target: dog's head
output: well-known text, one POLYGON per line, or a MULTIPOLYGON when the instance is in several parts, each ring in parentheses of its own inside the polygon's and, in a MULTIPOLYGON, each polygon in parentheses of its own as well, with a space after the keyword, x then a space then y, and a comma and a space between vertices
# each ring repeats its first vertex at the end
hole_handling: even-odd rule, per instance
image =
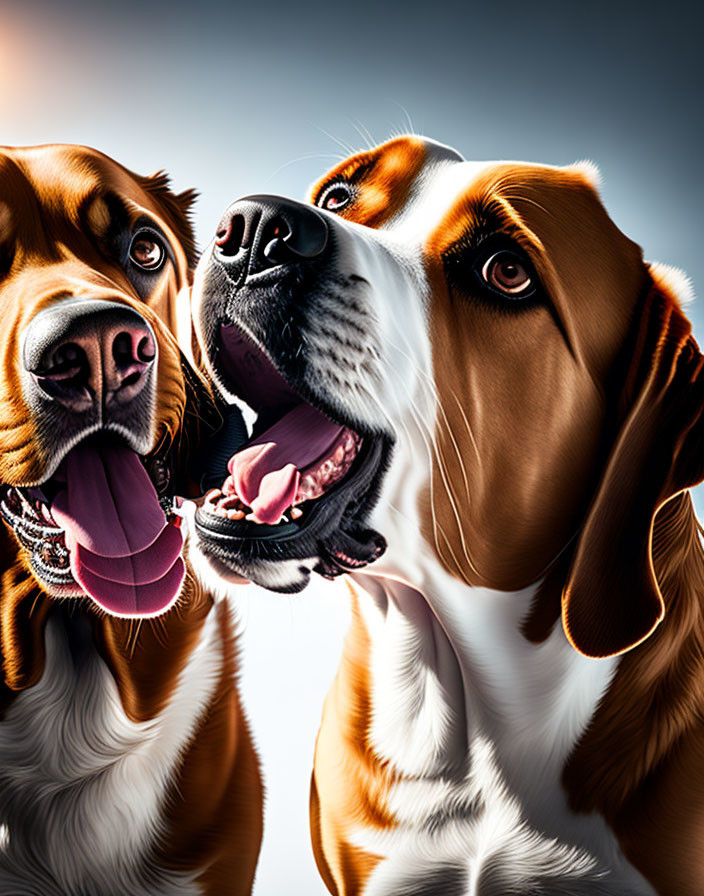
POLYGON ((223 393, 243 399, 258 413, 252 437, 230 460, 228 477, 196 514, 204 553, 267 586, 292 591, 304 585, 312 568, 328 574, 359 567, 381 554, 384 535, 390 548, 373 569, 424 585, 438 565, 468 583, 513 590, 540 580, 562 552, 578 547, 564 596, 564 625, 577 647, 602 656, 630 647, 651 632, 663 612, 649 557, 652 520, 660 505, 700 477, 693 431, 701 400, 699 353, 667 277, 643 262, 640 249, 613 225, 598 197, 594 169, 586 163, 560 168, 534 164, 465 162, 455 151, 419 138, 403 137, 347 160, 313 188, 310 206, 270 196, 249 197, 229 207, 196 275, 193 308, 196 331, 210 373, 223 393), (620 604, 612 590, 628 592, 620 604))
POLYGON ((183 475, 188 436, 184 421, 197 422, 194 407, 206 392, 186 366, 169 328, 175 326, 176 295, 187 284, 195 246, 187 211, 194 195, 170 193, 165 176, 139 178, 99 153, 77 146, 0 150, 0 511, 19 544, 20 558, 47 595, 89 598, 115 615, 142 616, 163 612, 177 598, 183 578, 182 535, 171 510, 174 492, 186 490, 183 475))

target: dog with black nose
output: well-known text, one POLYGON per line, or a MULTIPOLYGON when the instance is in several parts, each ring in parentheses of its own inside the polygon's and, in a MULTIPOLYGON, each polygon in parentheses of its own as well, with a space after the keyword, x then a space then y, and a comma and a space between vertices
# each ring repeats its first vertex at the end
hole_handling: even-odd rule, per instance
POLYGON ((261 194, 231 204, 197 269, 191 310, 206 369, 220 393, 253 409, 254 428, 233 443, 227 467, 195 517, 204 571, 222 582, 239 575, 281 592, 301 590, 313 575, 349 574, 356 584, 351 625, 339 671, 327 698, 316 748, 311 796, 311 830, 318 867, 329 890, 337 896, 547 894, 698 896, 704 891, 704 554, 688 488, 704 479, 704 362, 684 312, 690 288, 680 272, 643 261, 641 249, 614 226, 599 197, 597 169, 586 162, 564 167, 510 162, 474 163, 439 143, 409 135, 343 161, 314 187, 307 204, 261 194))
POLYGON ((261 840, 262 791, 257 760, 237 693, 234 628, 226 603, 217 604, 186 567, 177 497, 192 492, 189 464, 200 440, 217 422, 210 391, 181 355, 174 334, 178 293, 189 285, 195 245, 188 214, 193 195, 171 193, 164 174, 141 178, 94 150, 69 145, 0 150, 0 514, 0 641, 2 660, 0 743, 0 893, 72 896, 250 894, 261 840))

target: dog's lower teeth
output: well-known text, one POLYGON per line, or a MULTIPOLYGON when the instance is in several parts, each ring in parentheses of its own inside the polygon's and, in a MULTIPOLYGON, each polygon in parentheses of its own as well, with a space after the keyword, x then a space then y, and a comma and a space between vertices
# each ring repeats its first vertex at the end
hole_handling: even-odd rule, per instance
POLYGON ((302 478, 296 497, 296 502, 300 503, 306 500, 311 500, 317 498, 322 494, 323 490, 319 482, 309 474, 302 478))
POLYGON ((302 508, 296 507, 292 507, 290 511, 290 517, 294 520, 298 519, 302 516, 303 512, 302 508))

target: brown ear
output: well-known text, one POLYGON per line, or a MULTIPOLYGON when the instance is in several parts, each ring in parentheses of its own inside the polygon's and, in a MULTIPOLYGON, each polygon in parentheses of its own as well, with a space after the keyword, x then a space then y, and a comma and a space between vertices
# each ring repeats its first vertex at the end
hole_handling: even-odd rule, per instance
POLYGON ((140 184, 158 203, 162 209, 167 222, 177 236, 184 250, 189 268, 195 267, 197 253, 194 233, 191 218, 192 207, 199 194, 194 190, 187 190, 179 194, 173 193, 169 187, 169 176, 163 171, 159 171, 152 176, 139 178, 140 184))
POLYGON ((562 598, 562 617, 565 634, 578 651, 592 657, 605 657, 623 653, 646 639, 664 618, 665 606, 654 572, 651 550, 655 515, 672 496, 704 480, 704 360, 691 333, 691 326, 666 284, 653 269, 654 278, 642 314, 642 323, 635 354, 639 361, 634 386, 636 393, 613 448, 595 498, 581 532, 562 598))

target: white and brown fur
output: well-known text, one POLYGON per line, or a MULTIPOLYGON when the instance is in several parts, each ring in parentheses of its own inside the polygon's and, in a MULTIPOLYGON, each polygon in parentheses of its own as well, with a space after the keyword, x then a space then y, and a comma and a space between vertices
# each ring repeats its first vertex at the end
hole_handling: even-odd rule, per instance
POLYGON ((395 894, 698 894, 704 889, 703 648, 701 613, 704 560, 687 487, 701 480, 701 358, 681 309, 689 291, 684 277, 642 261, 639 249, 614 227, 599 202, 593 166, 582 164, 562 169, 515 163, 472 164, 432 142, 402 138, 344 162, 313 189, 314 203, 337 181, 354 182, 353 197, 334 224, 336 273, 363 278, 356 300, 371 322, 359 348, 376 360, 372 372, 359 368, 341 402, 396 435, 394 454, 371 524, 388 538, 387 554, 354 580, 353 618, 339 671, 326 701, 315 757, 311 802, 313 847, 324 881, 337 896, 395 894), (464 245, 499 233, 523 249, 542 284, 545 298, 525 309, 452 282, 448 271, 464 245))
MULTIPOLYGON (((368 514, 370 490, 353 498, 337 525, 364 527, 359 545, 381 532, 389 545, 384 557, 353 575, 352 622, 337 675, 325 703, 310 792, 314 856, 327 887, 335 896, 491 896, 495 894, 698 894, 704 891, 704 739, 700 722, 704 705, 704 557, 688 488, 704 479, 704 362, 683 311, 689 286, 677 272, 644 262, 640 248, 616 228, 599 200, 596 170, 587 162, 561 168, 535 164, 466 162, 453 149, 416 137, 402 137, 341 163, 315 186, 309 198, 318 210, 277 197, 250 197, 232 205, 221 222, 224 248, 204 252, 193 285, 193 315, 206 367, 219 383, 214 357, 219 322, 238 325, 300 394, 373 445, 394 445, 374 511, 368 514), (314 254, 265 252, 265 216, 282 216, 292 241, 308 228, 327 235, 314 254), (518 297, 489 284, 485 269, 497 251, 511 251, 535 288, 518 297), (235 215, 250 228, 248 241, 226 244, 235 215), (257 262, 248 281, 237 264, 257 262)), ((273 590, 292 591, 304 587, 312 571, 340 572, 325 560, 337 532, 326 532, 319 548, 307 540, 304 515, 298 553, 283 539, 265 554, 255 531, 239 538, 227 564, 273 590)), ((372 555, 360 558, 343 556, 343 568, 362 566, 372 555)), ((318 500, 341 508, 334 490, 318 500)), ((368 469, 363 455, 351 484, 368 469)))
MULTIPOLYGON (((388 541, 387 554, 355 578, 352 622, 338 674, 326 700, 315 756, 311 798, 313 847, 324 882, 336 896, 489 896, 493 894, 698 894, 704 891, 704 734, 704 633, 701 616, 704 558, 687 488, 704 478, 702 359, 682 310, 685 279, 642 260, 641 250, 614 226, 599 200, 594 167, 466 162, 452 149, 415 137, 402 137, 344 162, 321 180, 309 197, 328 223, 327 249, 310 264, 317 279, 279 311, 294 318, 306 388, 345 422, 393 441, 393 453, 370 524, 388 541), (515 300, 482 283, 484 255, 495 244, 519 253, 539 288, 529 301, 515 300)), ((300 587, 316 560, 280 566, 272 588, 300 587)), ((196 277, 194 309, 197 322, 205 288, 196 277)))
MULTIPOLYGON (((28 556, 3 522, 0 526, 0 634, 3 676, 0 686, 0 893, 10 896, 106 896, 118 893, 171 896, 251 893, 261 837, 262 791, 258 763, 238 694, 236 626, 226 603, 218 603, 188 573, 177 602, 161 617, 137 621, 108 615, 79 594, 59 595, 34 575, 28 556)), ((0 483, 21 486, 42 481, 44 466, 57 462, 18 386, 21 335, 37 311, 69 296, 105 299, 138 309, 155 331, 159 350, 159 384, 152 428, 152 447, 168 439, 179 453, 194 449, 205 388, 184 362, 169 328, 175 325, 176 294, 189 283, 194 241, 187 214, 193 194, 171 194, 164 175, 141 179, 95 151, 79 147, 55 146, 2 151, 0 203, 0 305, 4 326, 0 342, 0 483), (122 209, 124 228, 146 216, 164 235, 171 257, 147 291, 134 285, 107 238, 116 204, 122 209)))

